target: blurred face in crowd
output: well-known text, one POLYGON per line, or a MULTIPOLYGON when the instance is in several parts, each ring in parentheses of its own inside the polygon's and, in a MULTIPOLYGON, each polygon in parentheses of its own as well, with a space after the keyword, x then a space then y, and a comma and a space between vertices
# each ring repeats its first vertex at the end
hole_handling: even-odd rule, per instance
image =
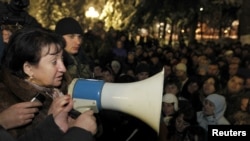
POLYGON ((211 75, 215 76, 218 75, 219 71, 219 66, 214 64, 210 64, 208 67, 208 71, 206 72, 210 75, 211 75))
POLYGON ((179 93, 178 87, 174 84, 167 84, 165 87, 165 93, 171 93, 177 95, 178 91, 179 93))
POLYGON ((243 111, 247 111, 247 107, 249 102, 249 98, 242 98, 241 101, 241 105, 240 109, 243 111))
POLYGON ((240 65, 233 63, 235 64, 230 64, 229 67, 229 75, 232 76, 236 74, 237 74, 239 66, 240 65))
POLYGON ((228 80, 227 87, 229 93, 237 93, 241 91, 242 89, 243 91, 244 85, 244 79, 240 77, 236 76, 234 76, 228 80))
POLYGON ((135 53, 133 52, 128 52, 128 56, 127 57, 128 61, 134 61, 135 57, 135 53))
POLYGON ((112 74, 108 71, 104 71, 102 72, 103 80, 106 82, 114 82, 114 78, 113 74, 112 74))
POLYGON ((197 82, 193 82, 189 84, 187 88, 189 93, 192 94, 199 90, 199 84, 198 86, 197 82))
POLYGON ((165 77, 170 75, 172 73, 172 69, 171 66, 165 65, 164 66, 164 75, 165 77))
POLYGON ((143 80, 149 77, 149 72, 141 72, 136 75, 136 76, 138 80, 143 80))
POLYGON ((2 31, 2 35, 3 41, 4 43, 8 43, 11 35, 12 35, 12 32, 9 30, 3 29, 2 31))
POLYGON ((185 79, 186 77, 186 72, 182 70, 175 69, 175 73, 176 77, 177 77, 181 79, 185 79))
POLYGON ((66 46, 65 49, 68 53, 73 55, 78 53, 80 46, 82 42, 82 35, 78 34, 65 34, 67 35, 63 35, 63 39, 64 38, 66 42, 66 46))
POLYGON ((174 103, 169 103, 163 102, 162 108, 163 112, 166 116, 173 114, 175 112, 174 107, 174 103))
POLYGON ((203 87, 203 91, 205 95, 208 95, 214 93, 216 91, 215 86, 215 80, 214 79, 210 77, 211 78, 209 78, 204 82, 203 87))
POLYGON ((189 125, 190 127, 190 123, 184 120, 184 116, 185 115, 181 114, 176 118, 175 124, 176 130, 179 132, 183 132, 189 125))
POLYGON ((94 75, 95 77, 98 76, 102 76, 102 68, 99 66, 95 66, 93 70, 94 75))
POLYGON ((41 53, 41 58, 38 64, 39 65, 33 65, 26 62, 24 65, 24 69, 27 74, 32 77, 27 81, 29 81, 40 86, 49 87, 56 87, 61 85, 63 77, 63 75, 66 71, 66 69, 63 62, 63 58, 62 55, 63 51, 58 52, 60 53, 55 53, 56 51, 56 45, 51 45, 48 47, 43 47, 41 53), (48 52, 49 49, 49 54, 48 52))
POLYGON ((120 40, 119 39, 116 43, 116 47, 119 48, 123 48, 123 42, 120 40))
POLYGON ((203 111, 205 115, 209 116, 214 114, 215 107, 213 103, 211 101, 207 100, 206 99, 203 103, 203 111))

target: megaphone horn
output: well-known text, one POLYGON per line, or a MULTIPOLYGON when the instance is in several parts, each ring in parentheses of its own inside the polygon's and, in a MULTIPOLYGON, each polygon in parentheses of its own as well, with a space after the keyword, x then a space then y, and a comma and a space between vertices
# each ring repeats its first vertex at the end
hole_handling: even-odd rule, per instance
POLYGON ((87 107, 87 109, 92 109, 97 113, 103 109, 107 109, 114 110, 126 113, 135 117, 141 120, 147 124, 159 134, 159 129, 161 112, 162 96, 163 90, 164 72, 164 68, 162 71, 146 79, 139 81, 127 83, 115 83, 105 82, 102 80, 89 79, 77 78, 73 79, 68 89, 68 93, 72 95, 74 101, 74 109, 75 109, 81 112, 85 111, 87 107))

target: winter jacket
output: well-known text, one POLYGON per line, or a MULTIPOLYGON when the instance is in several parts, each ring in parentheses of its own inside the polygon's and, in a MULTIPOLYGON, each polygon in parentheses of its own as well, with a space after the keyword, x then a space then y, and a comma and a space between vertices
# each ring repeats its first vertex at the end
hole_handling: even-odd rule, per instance
POLYGON ((93 137, 91 133, 83 129, 77 127, 73 127, 71 128, 64 134, 55 123, 52 115, 50 115, 33 130, 28 131, 17 139, 16 139, 12 136, 6 131, 2 128, 0 128, 0 140, 3 141, 60 141, 76 141, 82 139, 80 140, 89 141, 93 141, 93 137))
MULTIPOLYGON (((28 131, 35 128, 37 125, 47 117, 48 110, 52 102, 53 89, 49 88, 41 88, 22 79, 11 74, 8 70, 4 69, 3 69, 1 74, 0 74, 3 79, 0 83, 0 112, 1 112, 12 105, 15 104, 22 102, 29 101, 38 93, 39 93, 45 96, 45 100, 39 112, 34 118, 32 122, 32 123, 16 128, 8 130, 14 137, 18 137, 28 131)), ((67 88, 68 84, 66 80, 63 80, 63 81, 62 85, 60 89, 65 95, 67 92, 67 88)))

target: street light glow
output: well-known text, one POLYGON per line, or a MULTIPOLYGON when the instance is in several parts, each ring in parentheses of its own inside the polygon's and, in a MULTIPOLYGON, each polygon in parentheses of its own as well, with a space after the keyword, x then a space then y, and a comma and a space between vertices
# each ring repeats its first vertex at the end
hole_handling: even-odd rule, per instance
POLYGON ((94 7, 88 7, 90 8, 86 11, 85 16, 91 18, 95 18, 99 17, 99 15, 98 11, 96 11, 94 7))
POLYGON ((203 7, 200 7, 200 11, 203 11, 204 10, 203 7))

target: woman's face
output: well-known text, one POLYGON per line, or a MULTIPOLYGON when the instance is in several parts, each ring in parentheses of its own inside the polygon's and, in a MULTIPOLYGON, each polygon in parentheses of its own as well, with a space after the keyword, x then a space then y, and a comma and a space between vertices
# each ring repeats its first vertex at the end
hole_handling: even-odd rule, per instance
POLYGON ((66 71, 66 69, 63 62, 63 58, 62 55, 63 51, 58 52, 60 53, 55 54, 56 50, 56 46, 54 45, 49 45, 51 46, 42 48, 40 61, 39 62, 37 65, 30 65, 29 63, 30 72, 29 76, 31 77, 30 82, 36 84, 40 86, 47 87, 55 87, 60 86, 63 78, 63 75, 66 71), (49 48, 49 52, 48 54, 48 50, 49 48))
POLYGON ((215 88, 215 80, 212 78, 210 78, 206 80, 203 85, 203 92, 207 95, 214 93, 216 89, 215 88))
POLYGON ((244 87, 244 79, 237 76, 234 76, 228 80, 227 87, 229 93, 237 93, 241 91, 244 87))
POLYGON ((213 103, 211 101, 207 100, 205 100, 203 104, 203 111, 205 115, 209 116, 214 114, 215 107, 213 103))

